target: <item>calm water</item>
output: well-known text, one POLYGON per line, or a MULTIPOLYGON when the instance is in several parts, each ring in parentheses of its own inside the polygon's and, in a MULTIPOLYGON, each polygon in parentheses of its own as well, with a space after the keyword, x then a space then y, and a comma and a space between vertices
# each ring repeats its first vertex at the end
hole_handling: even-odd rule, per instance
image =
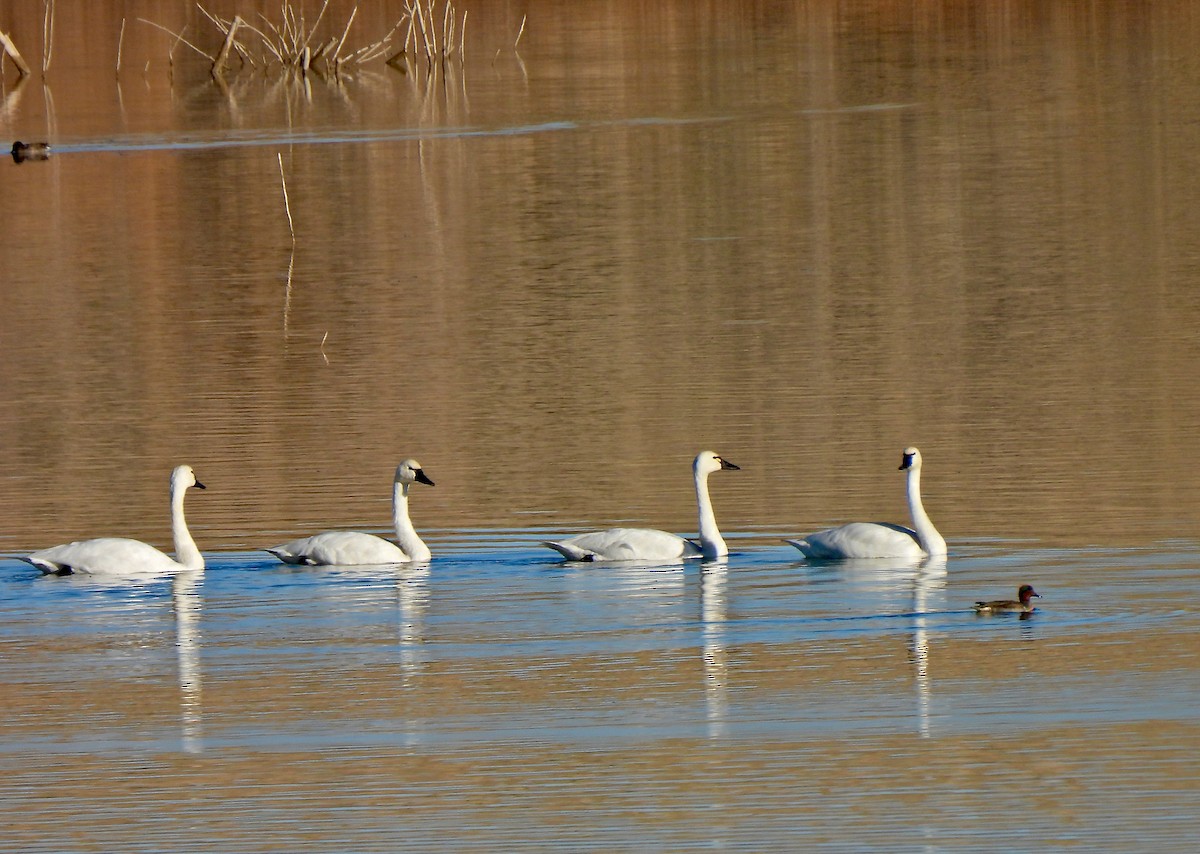
MULTIPOLYGON (((0 562, 0 787, 5 845, 22 850, 817 849, 1188 850, 1200 831, 1195 594, 1200 573, 1200 401, 1194 393, 1200 346, 1199 22, 1187 3, 1049 10, 1031 2, 984 11, 841 4, 541 3, 471 3, 466 62, 432 78, 375 65, 339 84, 242 73, 218 88, 195 57, 165 63, 171 39, 132 17, 150 17, 216 49, 198 12, 95 2, 87 18, 59 9, 49 84, 3 78, 0 139, 50 139, 57 151, 47 163, 0 163, 0 426, 0 555, 95 535, 132 535, 167 548, 166 474, 187 461, 210 488, 188 495, 188 521, 210 564, 203 575, 134 585, 42 577, 18 561, 0 562), (695 531, 688 463, 704 447, 743 466, 712 481, 717 516, 734 552, 725 564, 657 568, 564 566, 539 540, 614 522, 695 531), (922 447, 927 508, 952 547, 945 567, 807 567, 780 539, 853 518, 905 520, 900 449, 922 447), (324 528, 386 529, 391 470, 415 455, 438 485, 414 494, 412 516, 436 555, 428 568, 326 570, 286 568, 256 549, 324 528), (1032 620, 976 618, 972 601, 1009 595, 1028 580, 1045 596, 1032 620), (129 16, 120 75, 113 68, 122 15, 129 16), (288 234, 280 157, 297 238, 288 234)), ((43 4, 10 3, 0 26, 39 65, 43 4)), ((355 17, 357 38, 378 38, 401 13, 384 5, 355 17)))

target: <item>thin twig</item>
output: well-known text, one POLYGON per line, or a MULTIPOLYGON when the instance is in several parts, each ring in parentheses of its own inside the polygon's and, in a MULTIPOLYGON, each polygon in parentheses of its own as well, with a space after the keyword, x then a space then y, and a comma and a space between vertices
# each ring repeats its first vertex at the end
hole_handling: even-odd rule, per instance
POLYGON ((122 19, 117 51, 116 64, 116 74, 119 76, 121 65, 123 41, 126 23, 126 19, 123 17, 122 19))
POLYGON ((293 245, 295 244, 295 234, 288 196, 281 152, 278 152, 278 159, 281 177, 281 181, 285 203, 285 210, 287 217, 293 245))
POLYGON ((54 15, 54 0, 44 0, 46 9, 44 22, 43 35, 43 59, 42 68, 43 76, 47 74, 51 63, 53 43, 54 15))
POLYGON ((30 68, 8 35, 0 30, 0 46, 16 67, 20 78, 24 78, 32 73, 30 68))
POLYGON ((348 36, 349 31, 358 10, 357 5, 352 12, 346 24, 342 37, 333 53, 334 60, 336 63, 348 36))
POLYGON ((213 62, 211 73, 214 77, 218 77, 222 74, 227 63, 229 54, 235 41, 237 31, 243 23, 240 16, 235 15, 232 21, 221 48, 213 62))
POLYGON ((517 49, 525 28, 527 16, 523 14, 521 25, 513 47, 514 53, 517 49))
MULTIPOLYGON (((176 37, 175 47, 180 41, 211 62, 215 59, 190 42, 183 38, 183 31, 177 33, 161 25, 143 18, 138 17, 138 21, 152 26, 176 37)), ((171 53, 175 50, 173 45, 171 53)))

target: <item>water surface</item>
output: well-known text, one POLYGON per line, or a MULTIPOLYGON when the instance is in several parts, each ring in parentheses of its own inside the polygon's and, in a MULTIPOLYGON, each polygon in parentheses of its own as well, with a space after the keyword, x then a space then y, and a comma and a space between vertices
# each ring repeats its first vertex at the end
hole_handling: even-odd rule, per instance
MULTIPOLYGON (((6 841, 19 850, 395 850, 795 848, 1184 850, 1197 833, 1195 609, 1200 476, 1197 469, 1198 241, 1190 213, 1200 204, 1195 17, 1185 3, 976 10, 865 4, 585 4, 471 4, 466 61, 430 77, 373 66, 337 82, 238 73, 216 86, 201 61, 166 62, 169 38, 129 22, 120 75, 113 68, 121 16, 143 15, 212 43, 198 12, 93 3, 86 18, 60 8, 48 84, 3 78, 0 139, 51 140, 49 162, 0 165, 7 228, 0 229, 0 554, 15 554, 81 537, 127 534, 170 548, 165 484, 171 466, 190 462, 209 489, 188 495, 188 520, 210 564, 204 575, 135 585, 47 577, 16 561, 0 562, 0 760, 6 841), (607 524, 695 530, 689 461, 707 447, 743 467, 712 478, 713 503, 734 552, 724 566, 590 567, 563 565, 539 540, 607 524), (922 447, 927 508, 952 547, 945 568, 807 567, 781 539, 849 519, 905 520, 900 450, 922 447), (438 485, 413 495, 413 520, 434 546, 431 565, 400 570, 288 569, 258 549, 330 527, 385 532, 393 467, 415 455, 438 485), (1010 595, 1025 581, 1046 596, 1033 620, 975 618, 972 601, 1010 595)), ((0 26, 37 58, 43 5, 17 2, 0 26)), ((384 4, 355 18, 365 40, 400 16, 384 4)))

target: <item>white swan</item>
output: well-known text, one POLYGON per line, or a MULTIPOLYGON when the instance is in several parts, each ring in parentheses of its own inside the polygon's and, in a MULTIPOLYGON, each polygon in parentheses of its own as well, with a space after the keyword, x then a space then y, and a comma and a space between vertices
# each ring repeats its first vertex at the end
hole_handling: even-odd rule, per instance
POLYGON ((915 446, 904 449, 900 470, 907 471, 907 493, 913 529, 889 523, 874 523, 854 522, 812 534, 801 540, 786 540, 810 559, 825 560, 872 558, 914 558, 945 556, 947 551, 946 542, 938 532, 923 507, 920 491, 921 454, 915 446))
POLYGON ((398 545, 374 535, 357 532, 333 531, 295 540, 266 550, 287 564, 344 566, 429 561, 432 553, 416 532, 410 520, 408 508, 408 492, 411 484, 420 483, 433 486, 434 482, 425 475, 419 462, 413 459, 406 459, 397 467, 394 478, 392 507, 394 527, 398 545))
POLYGON ((699 557, 710 558, 722 557, 728 554, 728 549, 718 529, 708 490, 708 477, 710 473, 722 470, 739 470, 739 467, 710 451, 703 451, 694 459, 693 470, 699 517, 699 545, 674 534, 654 529, 617 528, 583 534, 560 541, 547 541, 542 544, 557 551, 569 560, 584 561, 617 560, 668 560, 699 557))
POLYGON ((184 515, 184 496, 188 487, 206 488, 196 478, 191 466, 181 465, 172 470, 170 491, 172 529, 176 559, 143 542, 126 538, 101 538, 79 541, 44 549, 20 558, 49 574, 66 575, 74 573, 86 574, 131 575, 170 573, 182 570, 203 570, 205 562, 188 530, 184 515))

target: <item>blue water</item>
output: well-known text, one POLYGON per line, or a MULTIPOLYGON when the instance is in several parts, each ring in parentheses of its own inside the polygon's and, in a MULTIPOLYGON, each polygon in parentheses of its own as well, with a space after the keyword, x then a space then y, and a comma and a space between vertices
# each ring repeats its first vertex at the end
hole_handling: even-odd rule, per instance
POLYGON ((1 798, 22 817, 9 830, 27 850, 186 850, 256 850, 260 832, 291 850, 395 850, 397 839, 458 849, 518 845, 591 848, 806 847, 885 844, 888 848, 993 848, 1181 846, 1200 829, 1200 777, 1178 749, 1197 733, 1200 682, 1193 607, 1200 544, 1187 540, 1127 551, 1049 549, 1028 543, 982 542, 956 547, 943 572, 807 566, 790 547, 737 539, 727 563, 660 567, 566 564, 536 545, 541 531, 481 531, 432 538, 436 556, 427 568, 293 568, 257 553, 212 554, 202 577, 131 584, 39 576, 22 564, 5 562, 0 577, 0 671, 6 702, 0 742, 1 798), (977 617, 969 608, 976 598, 1009 596, 1026 580, 1044 595, 1031 619, 977 617), (1016 809, 1022 824, 998 838, 971 828, 1009 821, 1016 809), (156 814, 152 835, 139 828, 147 808, 156 814))

